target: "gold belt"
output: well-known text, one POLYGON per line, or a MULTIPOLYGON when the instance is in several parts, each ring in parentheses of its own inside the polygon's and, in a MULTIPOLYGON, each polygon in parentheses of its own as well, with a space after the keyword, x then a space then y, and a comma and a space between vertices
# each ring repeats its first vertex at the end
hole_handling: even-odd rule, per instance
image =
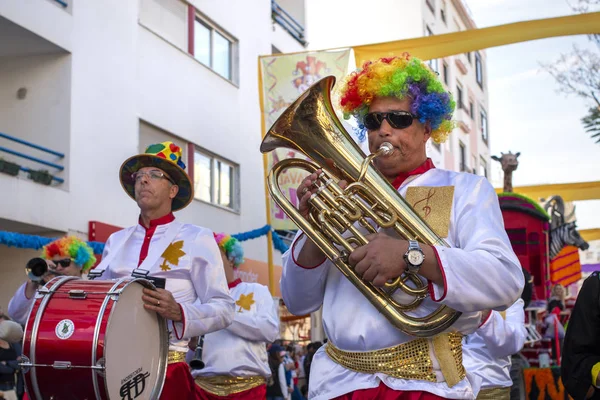
POLYGON ((510 388, 504 387, 495 387, 497 388, 482 389, 476 398, 476 400, 510 400, 510 388))
POLYGON ((453 386, 460 382, 466 375, 462 362, 462 335, 457 333, 447 333, 438 335, 431 339, 418 339, 392 347, 366 352, 352 352, 338 349, 329 341, 325 347, 325 351, 331 359, 345 368, 358 372, 371 374, 382 373, 397 378, 437 382, 437 377, 433 370, 433 365, 429 351, 431 346, 440 366, 441 371, 449 387, 453 386))
POLYGON ((204 390, 214 395, 221 396, 226 396, 246 391, 267 383, 264 377, 260 376, 237 377, 233 376, 220 375, 218 376, 199 376, 195 378, 195 381, 198 386, 204 390))
POLYGON ((168 364, 178 363, 181 362, 185 362, 186 360, 186 352, 173 351, 169 351, 168 354, 168 364))

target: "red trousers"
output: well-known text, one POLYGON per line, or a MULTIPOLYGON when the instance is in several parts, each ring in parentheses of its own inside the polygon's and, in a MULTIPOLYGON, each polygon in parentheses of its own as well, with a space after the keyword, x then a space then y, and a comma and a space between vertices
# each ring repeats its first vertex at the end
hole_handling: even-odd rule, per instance
POLYGON ((266 397, 266 385, 263 385, 238 393, 227 396, 217 396, 208 392, 204 391, 203 389, 198 387, 200 394, 200 399, 203 400, 264 400, 266 397))
POLYGON ((190 372, 188 364, 184 362, 180 362, 176 363, 168 364, 165 382, 160 398, 162 400, 202 400, 201 394, 190 372))
POLYGON ((437 395, 428 392, 420 391, 396 391, 388 387, 381 381, 379 387, 354 391, 335 398, 334 400, 446 400, 446 399, 437 395))

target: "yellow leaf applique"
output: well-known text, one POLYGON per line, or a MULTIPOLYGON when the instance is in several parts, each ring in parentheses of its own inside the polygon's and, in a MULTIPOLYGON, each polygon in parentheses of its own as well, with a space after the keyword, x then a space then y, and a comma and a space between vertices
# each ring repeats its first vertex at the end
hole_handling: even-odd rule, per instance
POLYGON ((252 304, 256 303, 255 302, 253 298, 253 292, 247 295, 243 294, 241 294, 240 298, 236 301, 236 305, 240 307, 238 311, 238 312, 242 313, 242 309, 248 310, 248 312, 251 308, 252 304))
POLYGON ((170 244, 167 248, 163 253, 162 256, 164 260, 160 267, 164 271, 171 270, 171 267, 167 265, 167 262, 175 266, 177 266, 179 262, 180 258, 186 254, 185 252, 181 250, 185 241, 181 240, 170 244))

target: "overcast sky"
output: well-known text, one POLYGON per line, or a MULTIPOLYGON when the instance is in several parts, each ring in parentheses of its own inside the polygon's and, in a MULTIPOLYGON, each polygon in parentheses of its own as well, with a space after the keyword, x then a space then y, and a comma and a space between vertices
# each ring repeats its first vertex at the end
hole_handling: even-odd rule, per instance
MULTIPOLYGON (((561 53, 568 53, 574 45, 591 48, 596 47, 584 36, 569 36, 539 40, 487 49, 488 82, 490 105, 489 119, 492 154, 498 155, 502 151, 521 152, 518 169, 513 175, 513 186, 534 184, 591 181, 600 181, 600 144, 596 144, 581 126, 580 119, 587 113, 590 103, 573 96, 567 97, 556 92, 557 87, 552 77, 540 68, 540 63, 548 63, 557 60, 561 53)), ((563 16, 573 13, 566 0, 466 0, 478 28, 520 21, 563 16)), ((600 200, 576 202, 579 229, 600 228, 600 200)), ((498 162, 493 162, 492 180, 499 187, 501 174, 498 162)))

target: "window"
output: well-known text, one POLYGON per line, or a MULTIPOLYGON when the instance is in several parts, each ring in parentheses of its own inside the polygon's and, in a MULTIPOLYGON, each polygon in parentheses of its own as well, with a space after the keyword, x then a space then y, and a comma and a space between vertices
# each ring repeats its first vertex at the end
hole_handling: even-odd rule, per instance
POLYGON ((477 158, 474 156, 472 156, 472 164, 471 162, 472 167, 472 171, 470 171, 474 174, 477 174, 477 158))
POLYGON ((463 92, 462 85, 459 83, 457 83, 457 93, 456 97, 457 109, 461 109, 465 108, 463 101, 463 92))
POLYGON ((487 165, 486 161, 482 158, 480 160, 480 173, 479 175, 485 176, 487 179, 488 175, 487 170, 487 165))
POLYGON ((481 131, 481 136, 483 140, 487 145, 488 142, 488 124, 487 115, 485 111, 482 107, 480 107, 481 131))
POLYGON ((443 69, 442 67, 443 73, 443 78, 444 82, 448 87, 449 83, 449 71, 448 66, 446 62, 443 62, 443 69))
POLYGON ((466 56, 468 61, 470 62, 468 63, 472 63, 472 59, 471 52, 469 52, 465 53, 466 56))
POLYGON ((476 78, 477 82, 482 89, 483 89, 483 69, 481 57, 479 52, 475 52, 475 60, 476 78))
POLYGON ((460 158, 460 165, 459 167, 461 172, 465 172, 467 170, 466 159, 466 149, 465 145, 461 142, 459 142, 460 158))
POLYGON ((237 41, 213 25, 197 16, 194 22, 193 35, 193 54, 195 58, 228 80, 233 81, 236 74, 235 67, 235 59, 234 54, 237 50, 237 41))
POLYGON ((446 2, 444 1, 441 2, 440 13, 440 17, 442 21, 446 24, 446 2))
POLYGON ((238 167, 231 163, 198 150, 194 152, 194 178, 195 198, 207 202, 231 209, 238 210, 237 194, 239 185, 238 180, 238 167))
POLYGON ((439 75, 439 70, 438 61, 437 59, 434 59, 427 61, 427 63, 434 72, 439 75))
POLYGON ((430 10, 435 14, 435 0, 426 0, 426 3, 430 10))
MULTIPOLYGON (((431 59, 433 60, 428 60, 427 63, 434 72, 439 75, 439 69, 438 60, 436 59, 431 59)), ((425 36, 433 36, 433 33, 429 26, 425 25, 425 36)))
POLYGON ((475 119, 474 110, 474 105, 473 101, 470 100, 469 103, 469 115, 473 121, 475 119))

